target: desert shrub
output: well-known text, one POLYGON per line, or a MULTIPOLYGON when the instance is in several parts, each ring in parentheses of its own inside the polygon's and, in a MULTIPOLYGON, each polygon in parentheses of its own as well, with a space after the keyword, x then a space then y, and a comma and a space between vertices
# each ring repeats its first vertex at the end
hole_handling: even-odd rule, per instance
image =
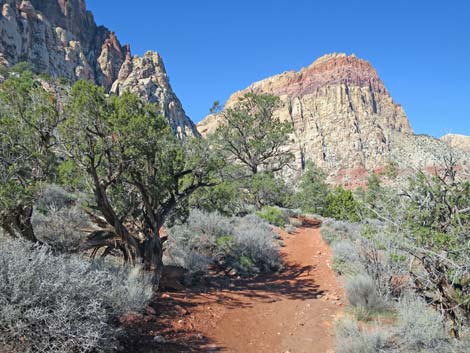
POLYGON ((231 237, 234 231, 233 218, 225 217, 216 212, 210 213, 194 209, 190 213, 185 223, 181 224, 177 224, 168 229, 169 236, 168 247, 168 258, 166 262, 183 267, 188 270, 191 274, 206 273, 211 263, 220 261, 224 256, 225 252, 230 250, 225 248, 219 243, 219 239, 227 237, 231 237))
POLYGON ((73 206, 69 208, 57 208, 53 206, 48 206, 41 211, 37 210, 33 213, 32 223, 35 233, 38 239, 47 244, 56 251, 63 252, 72 252, 76 251, 80 243, 87 235, 81 230, 89 226, 89 220, 86 214, 77 206, 73 206))
POLYGON ((321 231, 322 238, 329 244, 339 240, 343 240, 347 239, 353 241, 360 239, 361 232, 363 227, 363 225, 359 223, 354 223, 346 221, 338 220, 330 218, 324 218, 323 221, 321 231))
POLYGON ((327 226, 323 225, 320 231, 322 237, 328 244, 332 244, 334 242, 339 240, 340 238, 340 236, 338 232, 337 232, 333 229, 327 226))
POLYGON ((322 238, 331 245, 334 256, 333 267, 338 273, 343 274, 366 273, 374 282, 378 295, 386 300, 400 297, 403 292, 411 287, 408 271, 410 257, 402 250, 403 242, 403 236, 390 231, 383 223, 377 220, 368 220, 360 224, 330 219, 325 219, 321 231, 322 238))
POLYGON ((349 318, 344 318, 335 322, 335 332, 337 340, 336 353, 368 353, 387 352, 389 345, 388 341, 391 334, 385 330, 377 329, 368 330, 360 328, 357 322, 349 318))
POLYGON ((240 192, 238 183, 226 181, 211 188, 202 188, 196 191, 191 197, 189 201, 190 206, 196 209, 200 209, 210 213, 217 212, 226 216, 231 216, 240 212, 243 212, 245 206, 239 194, 240 192))
POLYGON ((186 221, 186 225, 193 231, 200 234, 204 234, 207 238, 208 237, 215 239, 219 237, 223 236, 232 235, 234 227, 232 218, 226 217, 216 212, 214 213, 210 213, 204 212, 196 209, 192 209, 190 215, 186 221))
POLYGON ((233 267, 247 273, 271 271, 278 269, 281 262, 277 244, 275 240, 276 234, 272 231, 272 227, 262 219, 252 214, 242 217, 234 217, 228 218, 216 213, 208 213, 197 210, 192 210, 186 222, 172 227, 168 229, 169 238, 168 245, 168 257, 167 262, 181 266, 193 273, 200 272, 207 272, 210 265, 226 267, 233 267))
POLYGON ((152 295, 151 279, 140 273, 137 268, 131 269, 124 268, 116 269, 92 264, 78 256, 64 255, 53 255, 47 247, 34 246, 29 243, 15 240, 3 241, 0 248, 0 272, 2 280, 0 282, 0 345, 12 352, 55 352, 60 353, 79 352, 112 351, 116 345, 116 339, 119 333, 114 323, 116 317, 129 310, 137 311, 143 308, 152 295))
POLYGON ((32 223, 35 235, 41 241, 51 247, 54 251, 65 252, 76 252, 80 243, 86 236, 84 229, 90 226, 89 219, 85 212, 80 208, 78 196, 68 192, 62 188, 56 185, 48 185, 43 190, 35 206, 32 218, 32 223))
POLYGON ((312 213, 317 213, 324 216, 327 205, 328 186, 325 181, 326 180, 326 176, 323 171, 312 163, 308 163, 306 168, 302 175, 298 190, 293 197, 294 204, 305 212, 312 213))
POLYGON ((261 211, 257 212, 257 215, 271 224, 280 227, 284 226, 288 221, 288 220, 286 216, 280 208, 269 206, 264 206, 261 211))
POLYGON ((333 268, 338 274, 343 275, 353 275, 359 273, 363 268, 360 262, 360 259, 355 246, 350 240, 346 240, 335 241, 332 245, 333 257, 333 268))
POLYGON ((397 335, 399 339, 399 343, 403 350, 410 352, 427 352, 431 353, 436 352, 452 352, 451 344, 447 330, 445 319, 439 313, 428 306, 422 300, 412 297, 406 297, 401 300, 397 306, 398 310, 397 335))
POLYGON ((349 221, 356 222, 360 220, 359 209, 360 211, 360 204, 355 199, 353 193, 349 190, 345 189, 341 187, 337 187, 329 192, 326 198, 326 203, 327 205, 324 214, 324 216, 330 217, 341 220, 345 220, 349 221))
POLYGON ((408 274, 408 268, 411 261, 410 257, 402 250, 403 244, 401 234, 390 233, 386 228, 380 227, 376 228, 368 225, 363 228, 363 235, 357 243, 357 251, 362 265, 369 277, 373 279, 377 290, 380 296, 388 300, 393 298, 397 300, 406 290, 411 288, 410 278, 408 274))
POLYGON ((454 351, 460 353, 470 353, 470 328, 467 326, 461 330, 459 340, 454 340, 454 347, 455 345, 454 351))
POLYGON ((234 236, 236 244, 233 249, 233 254, 236 259, 243 259, 245 260, 234 264, 243 271, 254 272, 266 272, 275 271, 280 268, 281 262, 278 245, 273 241, 276 236, 268 226, 262 224, 259 226, 245 217, 238 219, 236 226, 234 236))
POLYGON ((357 275, 346 280, 345 289, 347 298, 350 304, 358 310, 357 313, 365 318, 366 318, 373 313, 381 310, 384 308, 385 304, 383 300, 377 292, 374 281, 368 276, 364 275, 357 275))
POLYGON ((37 201, 35 206, 40 212, 47 213, 48 209, 52 208, 58 210, 68 207, 69 209, 77 200, 77 196, 73 194, 68 192, 64 189, 57 185, 51 184, 44 187, 37 201))
POLYGON ((281 207, 290 207, 290 200, 292 193, 290 188, 281 177, 277 177, 272 173, 262 172, 264 173, 258 173, 254 175, 245 183, 244 188, 248 191, 245 196, 245 200, 247 203, 255 205, 258 209, 268 205, 275 205, 281 207))
POLYGON ((395 352, 468 352, 469 296, 468 274, 470 270, 468 234, 470 227, 469 207, 470 203, 470 182, 456 178, 457 169, 450 158, 442 174, 431 177, 421 173, 410 179, 410 185, 399 192, 381 185, 377 178, 370 179, 370 188, 362 196, 361 231, 353 234, 340 230, 337 222, 326 220, 321 234, 333 247, 346 239, 351 240, 368 281, 367 285, 354 286, 352 282, 347 285, 348 296, 358 315, 369 318, 370 309, 365 309, 376 297, 387 304, 387 310, 406 293, 423 298, 421 303, 416 298, 411 302, 402 300, 398 306, 398 318, 393 339, 395 352), (365 293, 374 293, 371 300, 365 293))

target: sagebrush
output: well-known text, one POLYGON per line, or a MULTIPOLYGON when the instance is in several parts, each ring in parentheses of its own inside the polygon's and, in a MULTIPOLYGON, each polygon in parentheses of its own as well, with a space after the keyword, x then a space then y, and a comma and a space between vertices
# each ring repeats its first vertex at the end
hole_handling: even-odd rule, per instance
POLYGON ((0 332, 0 346, 10 352, 24 353, 37 352, 66 353, 104 351, 111 351, 115 348, 119 332, 114 320, 126 311, 141 311, 153 294, 150 278, 140 272, 138 268, 115 268, 91 263, 81 257, 68 255, 54 255, 46 246, 35 246, 27 242, 15 240, 6 240, 0 244, 0 332))
POLYGON ((281 263, 277 236, 273 231, 271 226, 257 216, 251 214, 244 217, 225 217, 217 213, 207 213, 196 209, 191 211, 188 219, 184 224, 176 225, 169 229, 168 254, 168 262, 182 266, 194 273, 198 272, 206 273, 210 265, 223 268, 231 267, 246 273, 267 272, 279 270, 281 263))

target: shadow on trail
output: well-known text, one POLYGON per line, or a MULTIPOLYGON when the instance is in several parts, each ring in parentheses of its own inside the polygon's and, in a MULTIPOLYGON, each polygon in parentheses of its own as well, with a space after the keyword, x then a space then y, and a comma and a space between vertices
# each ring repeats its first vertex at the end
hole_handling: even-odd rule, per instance
POLYGON ((124 333, 120 342, 122 350, 119 352, 132 353, 214 353, 223 352, 223 347, 214 345, 214 342, 192 328, 181 328, 175 327, 175 322, 186 320, 190 312, 191 308, 199 304, 186 302, 184 298, 172 297, 178 293, 159 293, 149 307, 155 310, 156 315, 147 315, 133 323, 124 327, 124 333), (163 337, 164 341, 160 341, 155 337, 163 337))
POLYGON ((286 264, 282 273, 261 275, 255 277, 236 279, 225 285, 227 278, 215 278, 212 285, 176 292, 160 293, 150 306, 155 310, 156 315, 146 319, 127 329, 125 334, 126 340, 122 344, 125 348, 124 352, 147 353, 163 352, 168 353, 186 352, 191 353, 210 353, 223 352, 224 349, 193 329, 175 327, 174 323, 186 319, 194 307, 222 304, 228 309, 239 308, 249 308, 253 306, 253 301, 269 303, 285 300, 305 300, 314 298, 324 293, 314 281, 312 274, 314 266, 301 266, 293 264, 286 264), (153 338, 158 335, 165 338, 166 343, 159 343, 153 338))
POLYGON ((316 268, 313 266, 301 266, 294 264, 285 264, 283 272, 272 274, 265 274, 249 278, 241 278, 233 280, 226 288, 222 289, 216 286, 212 287, 208 287, 198 292, 188 292, 183 295, 195 302, 207 304, 213 303, 222 304, 228 308, 248 308, 253 306, 253 300, 258 302, 271 303, 283 300, 304 300, 313 299, 325 293, 314 281, 312 272, 316 268))
MULTIPOLYGON (((196 331, 192 325, 187 326, 179 325, 174 323, 190 321, 192 311, 197 307, 209 307, 215 304, 223 305, 227 309, 251 308, 256 303, 271 303, 286 300, 308 300, 326 294, 315 281, 314 275, 315 265, 301 265, 284 260, 284 269, 278 273, 262 274, 257 276, 232 278, 221 276, 212 276, 203 284, 189 288, 183 291, 167 292, 157 294, 151 305, 156 314, 139 322, 126 330, 125 341, 121 343, 124 348, 124 352, 141 353, 178 353, 182 352, 195 353, 211 353, 224 352, 224 347, 219 346, 208 338, 196 331), (156 336, 164 337, 165 342, 159 342, 155 340, 156 336)), ((302 221, 305 228, 319 228, 319 222, 302 221)))

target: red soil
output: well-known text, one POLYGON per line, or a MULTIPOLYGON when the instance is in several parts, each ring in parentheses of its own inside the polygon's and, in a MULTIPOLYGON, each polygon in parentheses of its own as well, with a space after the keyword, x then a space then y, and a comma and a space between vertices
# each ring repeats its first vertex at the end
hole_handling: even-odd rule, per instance
POLYGON ((299 228, 295 234, 289 235, 281 230, 285 246, 282 250, 286 268, 279 274, 265 275, 249 279, 236 279, 227 285, 217 287, 217 282, 199 292, 192 291, 159 294, 152 306, 156 311, 155 315, 147 315, 136 325, 131 325, 127 341, 123 343, 128 352, 162 352, 166 353, 179 352, 275 353, 326 353, 332 351, 334 344, 332 329, 333 318, 342 310, 344 294, 331 267, 331 252, 320 236, 318 228, 299 228), (163 336, 165 343, 157 343, 154 336, 163 336))

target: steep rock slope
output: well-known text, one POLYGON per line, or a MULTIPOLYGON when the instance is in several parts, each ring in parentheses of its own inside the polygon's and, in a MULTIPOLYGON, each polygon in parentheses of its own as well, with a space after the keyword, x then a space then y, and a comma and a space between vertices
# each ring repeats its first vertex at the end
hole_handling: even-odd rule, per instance
POLYGON ((120 93, 128 89, 139 94, 143 99, 157 104, 168 119, 173 129, 180 137, 198 135, 196 128, 184 111, 181 104, 172 89, 161 58, 157 53, 149 52, 142 57, 132 56, 129 45, 122 46, 114 33, 102 26, 97 26, 91 13, 87 11, 84 0, 0 0, 0 66, 11 66, 19 62, 30 62, 35 72, 48 74, 55 77, 64 77, 72 81, 83 79, 91 80, 113 92, 120 93))
MULTIPOLYGON (((297 155, 296 161, 298 171, 309 159, 328 172, 330 181, 334 183, 352 186, 363 184, 371 172, 380 171, 392 162, 405 174, 413 169, 422 169, 438 165, 443 157, 450 153, 452 149, 441 141, 431 137, 414 135, 403 108, 393 100, 374 68, 367 61, 345 54, 331 54, 321 57, 309 66, 297 72, 291 71, 280 74, 255 83, 243 90, 232 95, 226 103, 225 108, 233 107, 241 96, 248 92, 273 94, 279 96, 284 104, 276 113, 283 120, 291 120, 295 131, 295 144, 291 147, 297 155)), ((202 135, 213 133, 221 121, 221 115, 209 115, 197 125, 202 135)), ((465 157, 463 150, 454 152, 460 160, 465 157)))

